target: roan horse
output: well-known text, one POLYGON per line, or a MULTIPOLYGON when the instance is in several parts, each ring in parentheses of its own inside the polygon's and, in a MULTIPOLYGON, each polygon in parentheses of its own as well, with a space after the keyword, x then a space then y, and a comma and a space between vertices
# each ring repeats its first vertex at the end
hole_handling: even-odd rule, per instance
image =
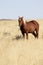
POLYGON ((28 39, 28 33, 32 33, 35 37, 36 38, 38 38, 39 29, 39 25, 37 21, 33 20, 26 22, 28 21, 24 21, 23 17, 19 17, 18 20, 21 32, 24 38, 25 36, 25 32, 26 34, 26 39, 28 39))

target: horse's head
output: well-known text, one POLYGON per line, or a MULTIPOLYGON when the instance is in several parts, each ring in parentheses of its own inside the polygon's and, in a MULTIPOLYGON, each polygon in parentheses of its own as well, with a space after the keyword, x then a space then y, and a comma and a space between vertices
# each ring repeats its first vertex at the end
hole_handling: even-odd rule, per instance
POLYGON ((19 22, 19 26, 21 26, 24 22, 23 17, 19 17, 18 22, 19 22))
POLYGON ((20 27, 23 23, 23 17, 19 17, 18 21, 19 23, 19 25, 20 27))

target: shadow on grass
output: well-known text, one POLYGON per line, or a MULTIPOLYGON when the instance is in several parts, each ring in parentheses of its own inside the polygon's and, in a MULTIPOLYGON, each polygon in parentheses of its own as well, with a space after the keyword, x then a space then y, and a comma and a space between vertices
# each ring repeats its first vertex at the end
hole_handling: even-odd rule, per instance
MULTIPOLYGON (((14 35, 16 36, 12 37, 12 40, 19 40, 24 38, 20 35, 14 35)), ((7 32, 5 32, 2 34, 6 37, 7 36, 11 36, 11 33, 7 32)))
POLYGON ((19 40, 23 38, 21 35, 17 35, 13 38, 11 39, 13 40, 19 40))
POLYGON ((9 36, 12 34, 8 32, 4 32, 3 35, 6 36, 8 35, 9 36))

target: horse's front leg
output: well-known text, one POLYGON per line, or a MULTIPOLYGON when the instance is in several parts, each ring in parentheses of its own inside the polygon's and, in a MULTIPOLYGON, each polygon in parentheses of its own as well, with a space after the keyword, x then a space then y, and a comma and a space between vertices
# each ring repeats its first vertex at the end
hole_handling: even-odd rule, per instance
POLYGON ((26 33, 26 39, 28 39, 28 33, 26 33))
POLYGON ((23 38, 25 38, 25 34, 23 32, 23 38))
POLYGON ((25 38, 25 33, 22 32, 23 38, 25 38))

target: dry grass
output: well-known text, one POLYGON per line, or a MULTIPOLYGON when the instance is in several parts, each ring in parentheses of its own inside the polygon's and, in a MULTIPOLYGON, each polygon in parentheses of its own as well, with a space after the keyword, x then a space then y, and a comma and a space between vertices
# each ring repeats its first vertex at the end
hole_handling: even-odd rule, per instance
POLYGON ((12 21, 8 20, 10 21, 0 21, 0 65, 43 65, 43 20, 36 20, 38 21, 40 26, 39 35, 39 39, 35 39, 33 35, 29 34, 29 39, 27 40, 22 38, 22 35, 20 31, 18 26, 18 22, 13 20, 12 21))

